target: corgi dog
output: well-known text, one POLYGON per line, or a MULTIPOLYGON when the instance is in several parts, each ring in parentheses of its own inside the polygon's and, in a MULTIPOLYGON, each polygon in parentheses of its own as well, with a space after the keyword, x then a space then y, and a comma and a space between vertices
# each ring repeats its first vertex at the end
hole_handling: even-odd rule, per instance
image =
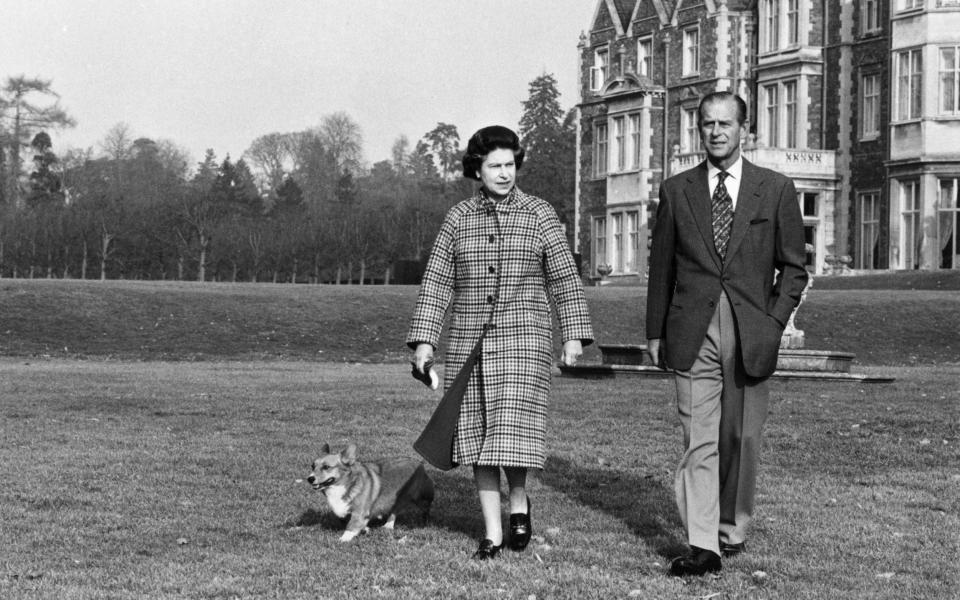
POLYGON ((366 532, 371 524, 393 529, 397 512, 408 506, 419 507, 424 520, 428 518, 434 495, 434 485, 421 462, 411 459, 389 459, 377 462, 362 462, 358 460, 356 446, 352 443, 339 453, 332 452, 328 443, 323 445, 320 456, 314 461, 307 481, 313 488, 323 493, 332 511, 342 519, 349 515, 349 522, 339 541, 348 542, 361 533, 366 532))

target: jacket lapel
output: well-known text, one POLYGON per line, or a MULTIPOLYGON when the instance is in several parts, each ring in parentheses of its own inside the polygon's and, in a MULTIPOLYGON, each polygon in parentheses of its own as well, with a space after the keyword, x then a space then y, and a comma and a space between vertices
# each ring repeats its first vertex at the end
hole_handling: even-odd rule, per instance
POLYGON ((738 194, 737 203, 731 229, 731 235, 728 246, 727 253, 728 260, 735 254, 745 235, 749 226, 749 222, 753 219, 761 203, 762 175, 753 165, 744 159, 743 164, 742 177, 738 194))
POLYGON ((722 262, 716 251, 713 233, 711 200, 708 181, 707 163, 704 161, 695 169, 688 171, 685 194, 692 213, 709 254, 715 263, 718 269, 722 269, 722 262))

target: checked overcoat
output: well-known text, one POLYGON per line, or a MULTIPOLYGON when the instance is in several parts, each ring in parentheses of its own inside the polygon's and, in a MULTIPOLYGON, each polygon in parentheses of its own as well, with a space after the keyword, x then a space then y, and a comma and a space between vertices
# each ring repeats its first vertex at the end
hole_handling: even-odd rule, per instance
POLYGON ((484 339, 480 358, 471 376, 461 409, 452 453, 455 464, 543 468, 545 460, 545 427, 553 358, 551 300, 559 323, 563 342, 579 339, 585 345, 592 342, 593 334, 580 278, 554 209, 548 203, 514 188, 506 198, 494 203, 481 189, 478 195, 457 204, 448 213, 440 229, 427 264, 407 338, 410 348, 426 342, 438 347, 446 312, 452 308, 444 366, 445 387, 449 386, 470 353, 489 319, 491 326, 484 339))

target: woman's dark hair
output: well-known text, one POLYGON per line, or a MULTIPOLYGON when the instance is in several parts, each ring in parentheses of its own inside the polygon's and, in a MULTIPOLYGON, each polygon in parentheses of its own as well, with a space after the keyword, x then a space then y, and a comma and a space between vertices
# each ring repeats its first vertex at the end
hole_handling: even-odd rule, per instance
POLYGON ((462 159, 463 173, 464 177, 476 180, 480 180, 478 173, 487 154, 496 149, 507 149, 513 151, 516 168, 519 170, 522 166, 525 152, 516 133, 507 127, 496 125, 482 128, 472 135, 468 142, 466 151, 462 159))

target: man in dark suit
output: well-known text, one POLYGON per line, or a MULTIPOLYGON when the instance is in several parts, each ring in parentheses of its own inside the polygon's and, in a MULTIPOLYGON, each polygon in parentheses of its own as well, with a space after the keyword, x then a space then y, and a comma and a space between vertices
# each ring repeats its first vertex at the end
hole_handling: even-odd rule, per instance
POLYGON ((799 300, 807 281, 803 225, 793 181, 779 173, 753 165, 740 156, 740 142, 747 133, 746 105, 741 97, 728 92, 715 92, 702 99, 698 113, 699 131, 708 159, 694 168, 665 180, 660 188, 657 218, 652 240, 646 321, 648 348, 655 363, 675 372, 678 409, 686 448, 675 478, 676 499, 691 550, 671 562, 670 572, 677 576, 700 575, 721 569, 721 558, 745 552, 746 529, 753 512, 761 430, 768 412, 768 378, 775 370, 782 331, 799 300))

